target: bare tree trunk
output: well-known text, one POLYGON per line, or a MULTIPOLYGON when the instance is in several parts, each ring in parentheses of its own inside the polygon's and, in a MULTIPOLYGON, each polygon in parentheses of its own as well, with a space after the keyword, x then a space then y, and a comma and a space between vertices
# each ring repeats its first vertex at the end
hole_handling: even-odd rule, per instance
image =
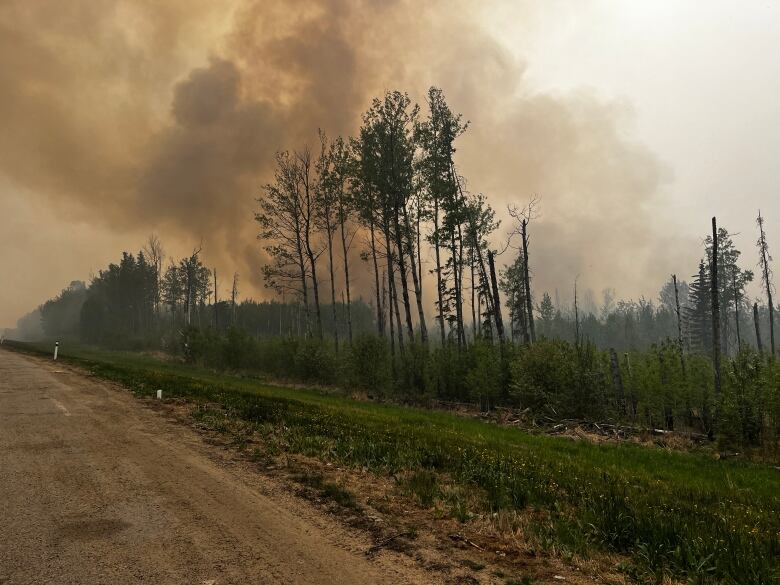
POLYGON ((742 347, 740 325, 740 318, 739 307, 740 299, 736 281, 736 275, 732 272, 732 283, 734 291, 735 315, 735 320, 738 352, 742 352, 742 347))
MULTIPOLYGON (((460 257, 456 252, 456 246, 454 229, 451 229, 453 272, 455 277, 456 309, 456 315, 459 347, 462 339, 465 343, 465 334, 463 322, 462 299, 462 250, 463 246, 462 229, 460 223, 458 223, 458 242, 461 248, 460 257)), ((466 199, 450 153, 449 160, 449 169, 450 177, 453 181, 457 189, 458 194, 462 203, 466 205, 466 199)))
POLYGON ((389 226, 386 226, 385 233, 385 238, 387 261, 388 282, 391 306, 390 319, 390 330, 391 340, 393 337, 393 329, 394 325, 392 320, 393 310, 395 313, 397 323, 399 347, 399 351, 403 352, 404 345, 403 342, 403 330, 401 325, 401 321, 398 303, 397 291, 395 281, 393 258, 393 251, 389 231, 389 226))
POLYGON ((404 352, 404 337, 398 301, 398 287, 394 274, 391 285, 392 286, 391 290, 394 306, 399 345, 399 351, 404 352))
POLYGON ((456 310, 456 330, 457 342, 459 349, 463 347, 463 342, 461 334, 462 330, 462 319, 461 296, 460 285, 458 275, 458 266, 457 243, 454 228, 450 229, 450 249, 453 269, 452 268, 456 310))
MULTIPOLYGON (((395 208, 393 215, 394 227, 394 236, 398 257, 398 266, 402 291, 402 297, 404 308, 407 328, 410 341, 414 340, 414 328, 412 320, 408 284, 406 260, 404 250, 404 246, 399 217, 399 209, 395 208)), ((415 272, 415 268, 412 264, 412 271, 415 272)))
POLYGON ((461 223, 459 223, 457 231, 458 233, 458 258, 457 267, 458 289, 458 313, 459 317, 458 321, 460 329, 460 335, 462 339, 464 347, 467 346, 467 341, 465 331, 465 320, 463 308, 464 300, 464 289, 463 282, 464 262, 463 258, 464 248, 464 243, 461 223))
MULTIPOLYGON (((306 325, 306 337, 310 336, 311 332, 311 323, 308 299, 308 287, 306 265, 305 267, 306 257, 304 247, 304 237, 301 235, 305 228, 301 224, 304 219, 304 212, 300 202, 300 198, 296 196, 295 205, 295 215, 294 219, 296 260, 297 262, 301 284, 301 292, 305 311, 306 325)), ((299 314, 296 319, 299 325, 299 314)))
POLYGON ((308 283, 304 257, 302 253, 299 258, 299 272, 301 283, 302 298, 304 307, 306 324, 306 337, 310 336, 311 332, 311 325, 310 312, 308 300, 308 283))
MULTIPOLYGON (((344 270, 346 301, 346 312, 348 336, 348 341, 351 346, 353 339, 351 313, 351 299, 350 284, 349 269, 348 250, 345 226, 345 213, 340 203, 339 217, 340 215, 340 232, 342 247, 344 270)), ((376 273, 376 265, 375 267, 375 275, 376 273)), ((378 301, 378 293, 377 298, 378 301)))
POLYGON ((575 277, 574 290, 574 302, 575 324, 575 345, 579 347, 580 341, 580 329, 578 308, 577 285, 577 280, 575 277))
POLYGON ((382 308, 379 308, 384 304, 384 300, 380 306, 379 270, 379 268, 377 256, 375 234, 375 228, 373 218, 373 216, 370 221, 369 232, 370 230, 370 237, 371 251, 374 268, 377 309, 377 324, 379 336, 383 336, 385 331, 384 312, 382 308))
POLYGON ((686 363, 684 353, 683 339, 682 330, 681 313, 679 299, 678 284, 676 274, 673 274, 672 277, 674 286, 676 315, 677 319, 678 337, 678 349, 682 372, 683 378, 686 378, 686 363))
POLYGON ((146 244, 142 249, 149 258, 155 269, 155 279, 154 310, 155 316, 159 319, 160 315, 162 279, 162 266, 164 255, 164 250, 162 244, 156 234, 151 234, 148 239, 146 244))
POLYGON ((527 227, 528 223, 528 219, 524 219, 521 223, 522 233, 522 238, 524 265, 524 277, 525 297, 527 316, 527 320, 530 333, 530 342, 534 344, 536 340, 532 301, 530 285, 529 266, 528 241, 527 227))
POLYGON ((409 215, 404 205, 403 210, 404 219, 407 231, 407 237, 409 245, 410 259, 412 277, 416 300, 420 330, 421 342, 427 345, 428 338, 427 329, 423 306, 422 295, 422 286, 421 277, 418 278, 419 265, 416 261, 416 256, 409 215))
POLYGON ((715 371, 715 387, 716 397, 720 398, 721 388, 721 341, 720 304, 718 282, 718 239, 716 218, 712 217, 713 244, 712 249, 711 272, 712 315, 713 331, 713 359, 715 371))
POLYGON ((311 246, 310 240, 307 236, 306 247, 307 255, 311 271, 312 288, 313 292, 316 320, 317 318, 317 336, 320 340, 323 336, 322 320, 319 293, 318 279, 316 269, 317 258, 311 246))
POLYGON ((338 319, 336 301, 334 266, 333 257, 332 230, 329 221, 326 226, 327 236, 327 242, 329 261, 329 268, 331 288, 331 300, 334 335, 335 352, 339 351, 338 319))
POLYGON ((218 290, 217 269, 215 268, 213 269, 214 285, 214 316, 215 330, 219 330, 218 300, 218 290))
POLYGON ((763 348, 761 336, 760 332, 759 315, 758 307, 757 302, 754 302, 753 309, 753 314, 757 346, 759 353, 763 353, 763 348))
POLYGON ((523 294, 523 298, 521 300, 518 304, 518 313, 517 315, 520 328, 520 332, 522 336, 524 344, 530 344, 531 340, 526 313, 527 307, 526 309, 525 294, 523 294))
POLYGON ((186 300, 185 310, 186 326, 190 327, 191 321, 192 289, 191 274, 191 270, 188 263, 187 268, 186 300))
POLYGON ((477 308, 477 312, 476 310, 477 317, 476 332, 478 336, 482 336, 481 330, 482 324, 481 326, 482 308, 481 310, 482 304, 482 293, 478 292, 476 296, 477 308))
POLYGON ((474 255, 472 250, 470 261, 471 290, 472 329, 473 339, 476 340, 477 338, 477 310, 475 305, 476 301, 475 286, 475 276, 474 255))
POLYGON ((238 273, 234 273, 234 274, 231 292, 231 309, 232 311, 231 326, 236 327, 236 302, 238 294, 238 273))
POLYGON ((768 252, 768 246, 764 229, 764 221, 759 210, 757 222, 759 226, 760 230, 759 249, 760 247, 762 273, 767 297, 769 314, 770 344, 771 355, 774 356, 775 352, 774 317, 774 309, 772 293, 771 278, 771 270, 769 264, 770 259, 768 252))
POLYGON ((496 329, 500 344, 504 344, 504 334, 503 321, 501 313, 500 298, 496 275, 493 252, 488 249, 488 261, 489 265, 491 282, 492 286, 494 315, 496 323, 496 329))
POLYGON ((312 234, 314 223, 314 215, 315 205, 312 199, 310 174, 311 164, 310 151, 306 147, 303 152, 297 154, 300 165, 299 179, 303 187, 304 198, 301 209, 303 224, 303 242, 305 251, 311 271, 312 286, 317 324, 317 338, 321 340, 323 335, 322 320, 319 293, 319 283, 316 269, 317 257, 312 247, 312 234))
POLYGON ((484 285, 484 289, 482 293, 485 301, 486 311, 495 321, 494 301, 490 283, 490 278, 485 265, 479 245, 475 245, 475 249, 477 253, 479 274, 479 278, 484 285))
MULTIPOLYGON (((384 270, 382 274, 381 305, 381 317, 384 322, 385 316, 390 308, 387 298, 386 277, 386 273, 384 270)), ((391 351, 394 351, 394 341, 392 333, 390 337, 391 341, 391 351)), ((392 318, 390 318, 390 322, 392 322, 392 318)))
POLYGON ((439 206, 438 197, 434 197, 434 239, 437 285, 438 311, 438 317, 440 328, 441 342, 443 346, 446 342, 446 335, 444 323, 442 290, 443 286, 442 281, 442 272, 440 252, 439 211, 439 206))
POLYGON ((420 283, 423 283, 423 278, 421 254, 421 215, 422 211, 421 196, 418 192, 417 199, 416 227, 417 247, 417 264, 418 278, 420 283))

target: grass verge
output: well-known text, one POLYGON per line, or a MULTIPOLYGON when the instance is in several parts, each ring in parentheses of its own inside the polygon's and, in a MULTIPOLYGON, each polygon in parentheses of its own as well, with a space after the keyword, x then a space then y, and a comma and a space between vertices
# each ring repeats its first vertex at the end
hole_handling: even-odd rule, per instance
MULTIPOLYGON (((718 461, 701 456, 630 445, 596 445, 551 437, 537 436, 444 413, 358 401, 314 391, 268 386, 254 380, 228 376, 135 354, 80 349, 61 353, 62 358, 90 370, 94 375, 120 383, 140 395, 149 396, 162 389, 164 397, 180 397, 197 402, 219 404, 229 416, 250 424, 276 448, 347 466, 362 467, 381 474, 407 474, 408 488, 426 507, 441 495, 436 477, 440 475, 479 494, 480 511, 496 513, 509 510, 533 512, 533 532, 541 545, 585 556, 594 548, 623 553, 633 560, 622 569, 637 580, 658 582, 665 577, 684 578, 696 583, 723 582, 759 584, 777 583, 780 576, 780 473, 774 468, 738 461, 718 461)), ((39 347, 13 343, 15 349, 37 353, 39 347)), ((456 514, 465 520, 469 515, 460 509, 456 514)))

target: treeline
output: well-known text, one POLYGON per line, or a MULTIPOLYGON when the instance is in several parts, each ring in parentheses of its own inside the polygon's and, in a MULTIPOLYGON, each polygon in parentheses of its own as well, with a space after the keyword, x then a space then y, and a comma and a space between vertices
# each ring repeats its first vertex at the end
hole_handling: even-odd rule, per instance
MULTIPOLYGON (((88 285, 80 281, 74 281, 58 295, 19 321, 18 331, 26 338, 70 339, 111 348, 164 349, 181 354, 193 331, 209 329, 213 334, 223 334, 232 329, 239 329, 259 338, 278 336, 302 336, 307 330, 306 310, 297 302, 259 302, 249 299, 239 300, 238 275, 233 275, 229 297, 224 300, 219 300, 217 272, 202 265, 199 250, 178 261, 170 260, 167 268, 161 270, 162 246, 154 235, 145 248, 136 254, 124 252, 120 261, 99 272, 88 285)), ((370 307, 359 298, 351 308, 353 329, 360 334, 373 331, 373 314, 370 307)), ((335 319, 327 318, 322 322, 326 335, 335 336, 343 326, 346 309, 341 303, 333 312, 335 319)))
POLYGON ((456 142, 469 125, 449 109, 441 89, 429 89, 426 114, 402 92, 389 92, 370 104, 357 137, 328 139, 322 131, 316 154, 308 148, 277 153, 274 180, 264 187, 255 216, 261 241, 270 260, 261 268, 266 283, 284 302, 239 301, 239 279, 236 273, 220 288, 217 272, 203 265, 200 250, 164 266, 164 250, 156 236, 136 255, 126 253, 86 285, 77 282, 40 308, 43 328, 48 336, 73 335, 87 342, 115 347, 162 348, 211 367, 255 370, 276 376, 352 386, 376 394, 414 400, 433 399, 519 406, 547 416, 611 417, 671 428, 693 429, 746 444, 775 444, 780 416, 771 261, 763 216, 757 215, 757 243, 762 299, 749 299, 746 290, 755 273, 740 266, 741 255, 727 230, 713 223, 698 266, 686 268, 690 280, 673 275, 662 287, 657 300, 619 301, 608 288, 599 304, 572 279, 573 302, 566 306, 546 292, 534 295, 532 260, 530 233, 540 207, 539 199, 507 210, 513 224, 497 247, 499 222, 485 195, 468 190, 455 162, 456 142), (372 278, 369 304, 356 299, 351 275, 368 267, 372 278))
POLYGON ((745 291, 755 274, 739 266, 740 252, 724 227, 706 238, 700 266, 687 268, 691 285, 674 275, 663 287, 657 304, 647 300, 617 302, 613 292, 605 291, 602 308, 584 306, 574 284, 574 304, 566 309, 548 295, 533 297, 530 240, 531 223, 538 215, 540 201, 534 198, 522 208, 508 207, 511 224, 506 240, 495 246, 499 222, 485 195, 470 191, 455 162, 456 142, 468 130, 468 123, 450 109, 442 91, 434 86, 427 94, 425 114, 404 92, 392 91, 372 101, 356 137, 330 139, 321 132, 316 154, 308 148, 277 153, 275 179, 263 189, 256 218, 270 262, 262 268, 267 284, 278 292, 296 296, 307 311, 307 336, 322 339, 323 298, 335 309, 337 297, 346 298, 346 325, 349 340, 350 276, 353 244, 359 246, 359 257, 371 267, 376 334, 387 339, 392 354, 412 343, 451 343, 461 348, 478 339, 532 343, 541 335, 577 342, 584 339, 618 350, 645 348, 666 339, 677 339, 681 351, 713 354, 713 302, 717 303, 720 352, 734 356, 745 344, 774 353, 774 322, 770 262, 763 218, 758 214, 759 254, 764 301, 751 301, 745 291), (720 272, 716 297, 712 297, 713 252, 720 272), (516 256, 497 269, 498 257, 516 250, 516 256), (429 269, 422 258, 434 258, 429 269), (426 321, 428 313, 433 314, 433 325, 426 321))

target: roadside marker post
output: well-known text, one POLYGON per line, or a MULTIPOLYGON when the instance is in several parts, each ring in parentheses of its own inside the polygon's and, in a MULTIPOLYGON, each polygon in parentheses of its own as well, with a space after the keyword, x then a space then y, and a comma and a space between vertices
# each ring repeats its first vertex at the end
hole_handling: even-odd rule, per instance
POLYGON ((162 391, 163 390, 159 389, 157 391, 157 399, 161 399, 162 397, 162 391))
POLYGON ((56 360, 57 360, 58 355, 59 343, 57 340, 55 343, 54 354, 53 359, 56 360))

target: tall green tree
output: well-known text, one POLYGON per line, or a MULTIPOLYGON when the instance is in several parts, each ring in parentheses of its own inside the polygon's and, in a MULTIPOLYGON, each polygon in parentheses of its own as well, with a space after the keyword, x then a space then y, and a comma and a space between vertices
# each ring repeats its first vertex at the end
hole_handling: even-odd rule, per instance
MULTIPOLYGON (((448 319, 449 307, 450 303, 445 303, 447 286, 442 259, 442 249, 446 247, 446 239, 451 242, 449 248, 452 253, 452 242, 457 242, 454 233, 461 220, 454 215, 461 214, 462 203, 459 191, 453 158, 456 139, 466 131, 468 123, 463 121, 461 114, 454 114, 448 105, 441 89, 432 86, 428 91, 427 102, 429 112, 426 119, 418 123, 415 129, 416 140, 421 148, 421 154, 418 160, 418 170, 421 181, 421 193, 425 201, 425 217, 432 225, 432 230, 426 238, 434 249, 437 298, 436 303, 441 342, 445 344, 446 336, 445 323, 448 319)), ((460 255, 456 252, 450 254, 450 264, 456 263, 460 255)), ((454 278, 458 271, 450 269, 454 278)), ((453 289, 459 289, 457 280, 453 289)), ((462 323, 457 326, 459 332, 462 328, 462 323)))
POLYGON ((700 260, 698 273, 693 276, 689 289, 689 302, 684 311, 689 344, 693 351, 708 354, 712 352, 712 334, 711 305, 712 299, 709 286, 709 272, 703 259, 700 260))
POLYGON ((413 104, 406 93, 395 91, 386 93, 382 100, 375 99, 363 118, 363 126, 361 130, 362 154, 367 164, 362 166, 367 172, 366 178, 379 199, 382 210, 382 226, 385 236, 385 243, 392 296, 394 287, 394 264, 397 260, 407 332, 410 339, 414 338, 414 330, 409 292, 408 276, 411 272, 417 304, 418 320, 422 342, 427 341, 427 331, 422 301, 422 288, 418 278, 415 262, 414 245, 415 237, 408 207, 414 193, 414 168, 413 164, 415 149, 413 131, 418 117, 419 107, 413 104))
MULTIPOLYGON (((750 270, 744 270, 739 267, 738 263, 741 253, 736 247, 727 229, 720 227, 717 231, 718 298, 720 307, 720 321, 721 343, 726 354, 732 353, 737 346, 737 333, 736 317, 738 311, 738 305, 743 303, 746 298, 745 288, 753 279, 755 274, 750 270)), ((711 235, 705 239, 705 249, 707 257, 707 274, 711 277, 712 263, 713 239, 711 235)), ((747 314, 747 307, 740 307, 742 314, 747 314)))

